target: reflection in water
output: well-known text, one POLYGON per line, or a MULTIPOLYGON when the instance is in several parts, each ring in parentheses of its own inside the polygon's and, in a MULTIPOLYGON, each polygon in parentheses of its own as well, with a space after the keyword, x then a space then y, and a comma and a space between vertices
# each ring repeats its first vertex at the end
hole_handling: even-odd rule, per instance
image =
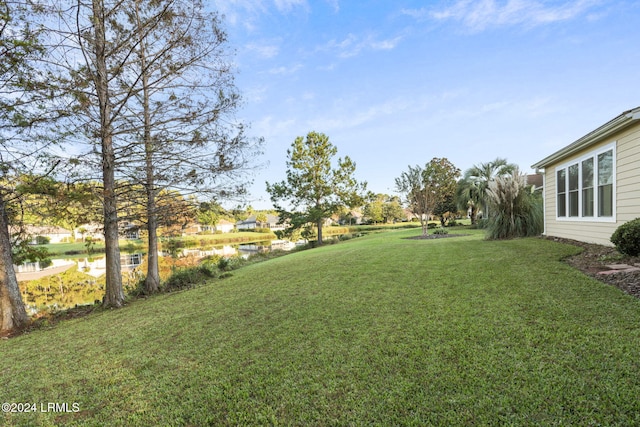
POLYGON ((58 270, 62 268, 69 268, 75 264, 73 260, 65 259, 54 259, 49 263, 44 264, 40 262, 27 262, 19 266, 14 266, 15 274, 25 274, 34 273, 42 271, 46 269, 53 270, 58 270))
MULTIPOLYGON (((89 257, 77 260, 78 270, 93 277, 99 277, 106 273, 106 258, 103 256, 98 258, 94 257, 89 257)), ((129 254, 125 253, 120 255, 120 263, 122 272, 132 270, 140 266, 143 262, 145 254, 141 253, 135 253, 129 254)))
MULTIPOLYGON (((71 308, 78 305, 91 304, 102 300, 104 293, 104 276, 106 272, 106 261, 105 256, 71 259, 53 259, 49 265, 44 266, 34 262, 15 267, 24 301, 31 315, 43 311, 71 308)), ((164 266, 167 276, 173 268, 192 265, 202 258, 216 256, 226 258, 236 256, 248 257, 259 252, 267 252, 271 250, 290 250, 296 247, 296 243, 283 240, 276 240, 256 244, 234 245, 200 248, 186 248, 170 253, 159 252, 161 259, 161 270, 164 266)), ((120 258, 124 288, 132 290, 144 276, 146 253, 122 253, 120 258)))

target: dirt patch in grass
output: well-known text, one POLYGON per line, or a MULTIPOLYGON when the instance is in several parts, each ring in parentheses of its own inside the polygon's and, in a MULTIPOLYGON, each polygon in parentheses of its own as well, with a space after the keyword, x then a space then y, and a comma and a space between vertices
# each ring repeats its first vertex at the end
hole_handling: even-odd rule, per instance
POLYGON ((586 274, 603 282, 617 287, 630 295, 640 298, 640 271, 622 272, 618 272, 614 274, 600 274, 612 270, 610 265, 621 264, 625 264, 631 266, 640 266, 640 257, 631 257, 620 254, 614 247, 611 247, 586 243, 568 239, 556 238, 550 238, 547 239, 581 247, 583 250, 580 254, 567 258, 566 262, 570 265, 586 274))

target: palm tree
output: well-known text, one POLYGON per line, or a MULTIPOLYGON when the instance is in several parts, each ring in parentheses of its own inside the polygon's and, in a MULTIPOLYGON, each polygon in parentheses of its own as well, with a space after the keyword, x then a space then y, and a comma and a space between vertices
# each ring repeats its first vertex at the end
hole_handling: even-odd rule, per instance
POLYGON ((474 181, 465 177, 458 181, 458 184, 456 190, 455 199, 459 210, 464 210, 469 212, 472 225, 476 223, 476 219, 478 211, 483 202, 481 189, 477 186, 475 181, 474 181))
POLYGON ((475 165, 469 169, 464 174, 463 181, 466 181, 468 186, 472 187, 476 187, 479 192, 479 196, 477 200, 478 206, 482 206, 483 218, 489 218, 489 212, 487 192, 490 182, 496 178, 511 174, 518 168, 516 164, 510 163, 504 158, 497 158, 492 161, 475 165))

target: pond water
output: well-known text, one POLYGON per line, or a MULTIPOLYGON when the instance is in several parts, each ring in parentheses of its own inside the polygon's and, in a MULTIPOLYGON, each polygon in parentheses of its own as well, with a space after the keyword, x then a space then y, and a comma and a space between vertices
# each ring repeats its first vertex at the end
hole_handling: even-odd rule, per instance
MULTIPOLYGON (((44 267, 38 263, 28 263, 15 267, 23 298, 29 312, 33 315, 39 312, 69 308, 79 305, 92 304, 101 300, 104 294, 104 277, 106 270, 106 262, 104 254, 90 257, 52 259, 50 264, 44 267)), ((159 252, 161 269, 169 270, 174 267, 194 265, 203 258, 211 256, 228 257, 240 256, 247 258, 253 254, 275 250, 290 250, 296 247, 296 243, 282 240, 274 240, 260 243, 216 246, 197 248, 182 248, 168 252, 159 252)), ((146 256, 143 252, 127 253, 122 252, 121 263, 124 289, 133 289, 142 277, 146 256)))
MULTIPOLYGON (((230 257, 237 256, 248 257, 253 254, 268 252, 274 250, 291 250, 297 246, 307 242, 300 242, 296 243, 285 240, 275 240, 257 243, 247 244, 224 245, 192 248, 182 248, 172 253, 165 251, 159 251, 160 257, 172 257, 176 258, 191 257, 199 259, 211 256, 230 257)), ((58 273, 75 265, 80 270, 94 277, 99 277, 105 273, 106 269, 105 255, 98 255, 77 258, 55 258, 45 265, 39 262, 30 262, 14 267, 20 281, 31 280, 58 273)), ((138 267, 143 263, 146 254, 141 252, 131 253, 121 252, 120 264, 123 271, 131 270, 138 267)))

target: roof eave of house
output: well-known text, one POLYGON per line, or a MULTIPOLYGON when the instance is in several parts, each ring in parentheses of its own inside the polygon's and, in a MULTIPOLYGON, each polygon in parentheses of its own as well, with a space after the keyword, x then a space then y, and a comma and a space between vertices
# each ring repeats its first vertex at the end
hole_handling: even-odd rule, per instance
POLYGON ((532 165, 532 169, 542 169, 549 165, 554 163, 579 151, 603 140, 609 137, 613 134, 627 127, 640 118, 640 106, 634 109, 626 111, 610 121, 572 143, 560 150, 554 153, 540 161, 532 165))

